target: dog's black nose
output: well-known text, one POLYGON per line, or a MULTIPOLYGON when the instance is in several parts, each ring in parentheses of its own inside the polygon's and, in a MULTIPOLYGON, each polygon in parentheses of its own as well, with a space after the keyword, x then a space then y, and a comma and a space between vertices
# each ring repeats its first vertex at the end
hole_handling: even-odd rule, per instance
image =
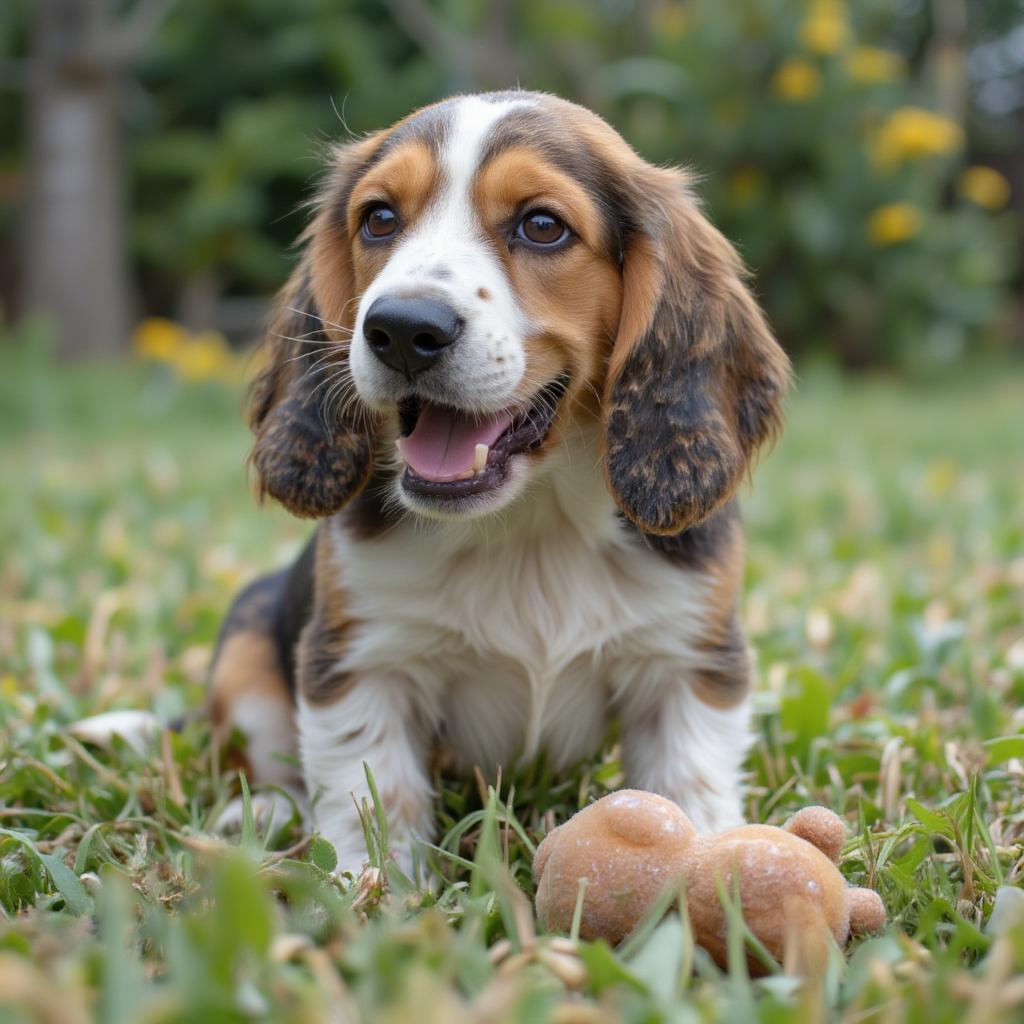
POLYGON ((373 302, 364 319, 364 334, 369 347, 384 364, 400 372, 409 379, 430 368, 438 359, 445 349, 457 339, 462 327, 462 320, 450 306, 440 300, 424 297, 392 297, 384 296, 373 302))

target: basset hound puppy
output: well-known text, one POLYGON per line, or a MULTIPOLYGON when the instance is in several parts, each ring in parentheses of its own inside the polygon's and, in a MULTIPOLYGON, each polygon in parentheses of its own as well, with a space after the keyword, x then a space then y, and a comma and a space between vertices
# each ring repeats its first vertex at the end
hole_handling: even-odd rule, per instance
POLYGON ((373 771, 397 856, 408 867, 413 841, 433 836, 430 752, 442 743, 461 767, 493 771, 546 751, 557 769, 594 754, 616 719, 627 783, 671 797, 704 832, 741 822, 741 767, 750 742, 748 652, 737 614, 743 570, 743 538, 734 496, 759 446, 777 432, 790 370, 750 291, 736 251, 702 214, 684 171, 650 166, 594 113, 550 95, 513 91, 451 98, 416 112, 389 129, 337 147, 267 342, 268 357, 251 397, 252 465, 259 489, 298 516, 318 520, 314 538, 293 567, 255 582, 238 597, 225 623, 212 671, 212 711, 218 728, 243 732, 251 779, 284 786, 305 785, 318 829, 337 847, 340 869, 358 871, 367 857, 356 804, 367 794, 364 761, 373 771))

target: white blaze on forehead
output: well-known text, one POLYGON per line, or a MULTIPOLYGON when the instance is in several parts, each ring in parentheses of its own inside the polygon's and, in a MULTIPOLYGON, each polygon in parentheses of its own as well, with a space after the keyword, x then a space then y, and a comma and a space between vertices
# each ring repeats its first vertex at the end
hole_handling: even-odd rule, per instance
POLYGON ((365 400, 386 402, 393 398, 395 372, 384 369, 361 342, 363 319, 368 308, 381 295, 431 293, 451 304, 464 323, 463 335, 443 364, 443 379, 440 369, 430 373, 436 399, 487 411, 497 411, 512 402, 526 365, 525 339, 531 327, 518 302, 473 201, 473 185, 496 126, 514 109, 537 105, 531 97, 492 101, 469 95, 452 101, 440 155, 441 183, 427 210, 407 235, 399 238, 386 265, 362 297, 351 361, 355 382, 365 400))
POLYGON ((455 101, 440 159, 442 167, 442 183, 437 195, 422 222, 402 247, 428 261, 428 267, 440 263, 452 270, 480 268, 483 261, 503 278, 498 262, 484 235, 479 212, 473 203, 472 188, 494 127, 514 108, 535 105, 530 99, 488 102, 475 96, 467 96, 455 101))
POLYGON ((513 109, 535 105, 533 100, 521 99, 489 102, 474 96, 467 96, 458 101, 449 130, 442 159, 449 178, 446 189, 453 200, 462 199, 471 207, 470 192, 472 182, 484 154, 484 145, 495 125, 513 109))

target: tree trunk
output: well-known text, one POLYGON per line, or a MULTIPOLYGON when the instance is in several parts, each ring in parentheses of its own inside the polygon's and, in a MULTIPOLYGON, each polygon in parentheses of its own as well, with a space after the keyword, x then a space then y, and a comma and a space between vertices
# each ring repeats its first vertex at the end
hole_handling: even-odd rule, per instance
POLYGON ((47 310, 55 320, 60 354, 75 357, 117 352, 124 347, 129 333, 131 303, 125 254, 117 63, 106 61, 99 43, 103 27, 103 0, 35 0, 28 110, 28 185, 24 224, 25 308, 47 310))

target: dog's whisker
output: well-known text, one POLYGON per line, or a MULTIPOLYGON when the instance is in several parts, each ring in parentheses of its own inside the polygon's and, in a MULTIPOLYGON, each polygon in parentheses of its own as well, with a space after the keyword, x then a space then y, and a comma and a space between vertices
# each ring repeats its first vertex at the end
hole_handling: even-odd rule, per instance
POLYGON ((359 426, 365 425, 365 410, 361 402, 357 391, 352 382, 348 381, 339 388, 333 398, 333 402, 337 408, 339 417, 348 421, 352 416, 354 410, 358 415, 359 426))
MULTIPOLYGON (((319 354, 315 361, 311 363, 309 369, 315 368, 324 364, 337 363, 340 365, 340 361, 336 357, 335 352, 328 352, 319 354)), ((281 361, 284 366, 304 358, 309 359, 313 353, 303 353, 281 361)))
POLYGON ((341 375, 338 375, 333 378, 328 378, 328 386, 323 398, 320 402, 318 408, 318 413, 321 421, 325 426, 326 429, 331 430, 329 424, 343 422, 340 418, 336 418, 332 416, 331 399, 332 394, 338 386, 343 386, 344 381, 340 379, 341 375))
POLYGON ((322 389, 326 389, 324 398, 321 401, 321 408, 324 408, 326 403, 326 394, 329 394, 331 390, 344 376, 342 367, 330 367, 337 371, 333 376, 329 376, 318 382, 310 392, 309 399, 311 400, 316 397, 316 393, 322 389))
POLYGON ((351 328, 333 322, 328 320, 323 317, 295 307, 287 306, 284 309, 306 318, 319 322, 320 327, 313 329, 307 333, 314 334, 322 330, 322 326, 326 325, 334 329, 351 336, 353 332, 351 328))
MULTIPOLYGON (((321 375, 330 373, 335 368, 331 363, 323 366, 312 368, 303 373, 298 379, 296 383, 301 385, 305 382, 321 375)), ((328 378, 324 378, 315 385, 310 392, 310 399, 314 398, 317 389, 321 387, 328 378)))
MULTIPOLYGON (((332 368, 329 366, 314 368, 307 371, 297 380, 296 384, 312 383, 315 378, 323 374, 330 373, 332 368)), ((310 393, 310 398, 315 397, 315 392, 322 382, 321 381, 314 385, 310 393)))
MULTIPOLYGON (((344 332, 351 336, 353 333, 353 329, 336 323, 321 316, 319 318, 322 323, 334 329, 344 332)), ((347 312, 350 306, 360 301, 358 296, 348 300, 343 308, 343 312, 347 312)))
POLYGON ((325 367, 336 367, 340 369, 344 369, 345 363, 332 352, 322 354, 305 369, 299 380, 304 379, 306 375, 315 370, 320 370, 325 367))
POLYGON ((343 386, 343 394, 348 394, 355 390, 355 383, 352 377, 349 365, 346 362, 337 364, 338 373, 332 382, 332 387, 339 384, 343 386))
POLYGON ((328 415, 334 414, 338 398, 343 399, 341 407, 334 418, 336 422, 345 420, 348 410, 348 403, 344 400, 355 392, 354 382, 349 374, 343 371, 334 380, 325 394, 322 405, 328 415))
POLYGON ((302 343, 302 347, 291 355, 281 360, 284 363, 295 361, 304 358, 308 358, 315 355, 319 356, 325 353, 330 354, 335 352, 340 356, 345 355, 345 350, 340 346, 335 343, 331 344, 316 344, 302 343))
POLYGON ((330 338, 322 337, 323 333, 322 328, 305 333, 292 335, 275 332, 270 332, 269 336, 282 340, 291 341, 303 344, 338 344, 335 340, 330 338))

